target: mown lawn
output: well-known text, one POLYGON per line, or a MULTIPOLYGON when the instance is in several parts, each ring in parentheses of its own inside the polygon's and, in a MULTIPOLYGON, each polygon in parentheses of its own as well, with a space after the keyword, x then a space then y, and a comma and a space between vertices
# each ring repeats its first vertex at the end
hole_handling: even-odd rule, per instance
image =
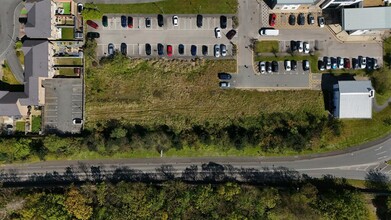
POLYGON ((15 77, 13 73, 12 73, 10 68, 7 62, 8 61, 4 61, 4 64, 2 68, 3 74, 2 81, 11 85, 21 85, 21 84, 15 77))
POLYGON ((25 121, 17 121, 16 124, 16 131, 19 132, 25 132, 25 121))
POLYGON ((199 14, 235 14, 237 11, 237 1, 235 0, 172 0, 164 0, 160 1, 151 3, 124 4, 96 4, 98 8, 102 13, 107 14, 112 13, 135 14, 199 14))
POLYGON ((69 40, 74 39, 74 29, 72 28, 64 28, 60 29, 62 30, 62 39, 65 40, 69 40))
POLYGON ((277 41, 257 41, 255 44, 254 52, 259 53, 277 53, 279 50, 279 42, 277 41))
POLYGON ((38 133, 41 129, 41 125, 42 121, 41 116, 32 116, 31 129, 32 132, 34 133, 38 133))
POLYGON ((66 57, 62 58, 57 58, 55 64, 58 65, 82 65, 82 59, 80 58, 75 58, 66 57))

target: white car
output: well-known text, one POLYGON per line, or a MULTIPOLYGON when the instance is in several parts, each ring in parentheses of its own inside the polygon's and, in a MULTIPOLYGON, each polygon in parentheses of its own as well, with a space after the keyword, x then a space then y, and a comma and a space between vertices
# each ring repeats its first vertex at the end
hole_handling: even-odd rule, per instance
POLYGON ((304 47, 304 53, 308 54, 310 51, 310 46, 308 42, 305 42, 303 43, 304 47))
POLYGON ((259 70, 261 74, 265 74, 266 72, 266 63, 262 61, 260 61, 259 64, 259 70))
POLYGON ((362 60, 361 64, 361 68, 364 69, 366 68, 366 57, 363 57, 362 60))
POLYGON ((80 118, 74 118, 73 120, 73 124, 75 125, 79 125, 78 124, 80 125, 83 124, 83 120, 80 118))
POLYGON ((318 18, 318 23, 319 27, 323 28, 325 25, 325 21, 324 17, 320 16, 318 18))
POLYGON ((218 58, 219 56, 220 58, 220 47, 217 43, 215 46, 214 44, 214 56, 218 58))
POLYGON ((221 29, 218 27, 216 27, 215 30, 215 37, 217 38, 221 38, 221 29))
POLYGON ((222 44, 221 43, 220 48, 221 55, 225 57, 227 54, 226 45, 222 44))
POLYGON ((302 41, 298 41, 297 44, 298 48, 298 52, 301 52, 299 53, 303 52, 303 42, 302 41))
POLYGON ((285 67, 286 71, 291 71, 291 61, 289 60, 285 60, 285 67))
POLYGON ((338 69, 343 69, 344 67, 344 59, 340 57, 337 57, 337 61, 338 69))
POLYGON ((178 16, 174 15, 173 18, 173 26, 176 26, 174 27, 178 26, 178 16))

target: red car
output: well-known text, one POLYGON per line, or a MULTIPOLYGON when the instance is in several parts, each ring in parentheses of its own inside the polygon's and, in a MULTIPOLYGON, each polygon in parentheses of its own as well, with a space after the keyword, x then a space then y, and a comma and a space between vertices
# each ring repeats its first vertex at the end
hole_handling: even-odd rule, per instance
POLYGON ((133 28, 133 18, 130 16, 128 16, 128 28, 133 28))
POLYGON ((87 24, 93 28, 96 29, 98 28, 98 24, 97 24, 94 22, 90 20, 87 20, 87 24))
POLYGON ((350 69, 351 67, 350 63, 350 59, 348 58, 344 58, 344 68, 346 69, 350 69))
POLYGON ((172 55, 172 45, 168 45, 167 48, 167 54, 170 58, 172 55))
POLYGON ((270 14, 269 22, 270 26, 274 26, 275 24, 276 18, 276 14, 272 13, 274 14, 270 14))

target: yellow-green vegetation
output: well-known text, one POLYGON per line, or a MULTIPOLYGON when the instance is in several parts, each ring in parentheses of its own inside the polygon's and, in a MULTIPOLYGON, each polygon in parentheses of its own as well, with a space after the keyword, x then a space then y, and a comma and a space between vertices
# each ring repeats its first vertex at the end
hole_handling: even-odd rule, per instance
POLYGON ((64 76, 76 76, 75 71, 74 73, 74 68, 59 68, 59 75, 64 76))
POLYGON ((279 42, 277 41, 257 41, 255 42, 254 51, 256 53, 277 53, 279 50, 279 42))
POLYGON ((62 57, 64 58, 57 58, 55 64, 56 65, 82 65, 82 59, 80 58, 62 57))
POLYGON ((31 128, 31 132, 36 133, 38 133, 41 129, 41 125, 42 121, 41 116, 32 116, 31 128))
POLYGON ((74 29, 72 28, 61 28, 62 34, 62 39, 65 40, 69 40, 74 39, 74 29))
POLYGON ((313 54, 315 55, 301 56, 295 55, 277 56, 255 56, 255 61, 277 61, 292 60, 301 61, 305 60, 309 60, 310 64, 310 67, 313 72, 317 72, 318 68, 317 67, 318 58, 318 54, 313 54))
POLYGON ((21 84, 15 77, 11 71, 11 70, 7 62, 8 61, 4 61, 4 63, 2 67, 3 75, 1 82, 7 83, 11 85, 21 85, 21 84))
POLYGON ((205 14, 235 14, 237 10, 237 0, 212 0, 214 1, 206 0, 163 0, 158 2, 148 3, 126 4, 96 4, 97 8, 103 13, 113 13, 136 14, 198 14, 196 13, 205 14))
POLYGON ((16 54, 18 58, 20 63, 23 65, 24 65, 24 55, 22 51, 18 50, 17 52, 16 50, 16 54))
POLYGON ((377 93, 376 94, 376 103, 380 105, 382 105, 388 101, 388 100, 391 96, 391 90, 387 90, 389 91, 385 91, 383 94, 377 93))
POLYGON ((124 121, 149 125, 158 124, 163 124, 180 129, 185 128, 191 124, 206 123, 228 124, 230 120, 245 116, 257 116, 261 113, 288 112, 294 113, 309 112, 316 114, 324 114, 323 97, 321 91, 311 91, 307 90, 295 91, 259 92, 233 89, 225 90, 218 88, 217 72, 235 72, 235 60, 215 61, 198 60, 194 62, 183 60, 169 60, 155 59, 151 60, 135 59, 127 59, 117 55, 114 61, 105 64, 98 67, 88 68, 86 83, 86 94, 87 100, 86 107, 88 123, 92 124, 110 119, 120 119, 124 121))

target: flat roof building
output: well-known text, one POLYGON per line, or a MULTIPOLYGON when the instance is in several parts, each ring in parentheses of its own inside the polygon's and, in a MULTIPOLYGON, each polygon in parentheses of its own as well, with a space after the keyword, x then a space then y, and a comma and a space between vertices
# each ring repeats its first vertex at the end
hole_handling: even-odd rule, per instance
POLYGON ((370 8, 344 8, 342 11, 342 26, 343 30, 347 31, 370 30, 380 30, 391 29, 391 7, 374 7, 370 8))
POLYGON ((315 5, 320 0, 265 0, 266 4, 272 9, 281 10, 297 10, 302 5, 315 5))

